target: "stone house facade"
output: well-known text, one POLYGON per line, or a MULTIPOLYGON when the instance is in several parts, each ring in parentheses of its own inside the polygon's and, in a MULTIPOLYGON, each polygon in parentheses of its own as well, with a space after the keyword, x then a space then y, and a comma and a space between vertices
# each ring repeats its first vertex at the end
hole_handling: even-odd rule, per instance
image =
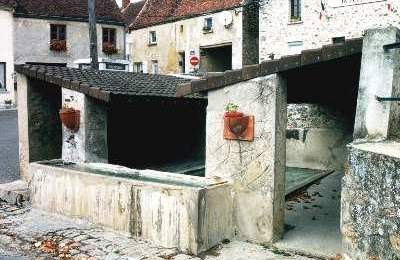
POLYGON ((0 30, 2 33, 2 40, 0 43, 0 104, 4 104, 4 100, 11 100, 14 98, 13 63, 14 59, 13 42, 13 12, 15 5, 15 1, 5 0, 0 0, 0 30))
POLYGON ((258 49, 257 33, 252 37, 245 37, 246 27, 246 15, 251 16, 240 0, 234 0, 221 2, 217 1, 210 3, 205 2, 194 5, 191 1, 168 1, 148 0, 135 20, 130 26, 130 32, 128 36, 129 48, 128 52, 134 65, 134 71, 141 72, 168 74, 183 74, 197 71, 204 72, 217 72, 241 68, 244 60, 245 64, 248 58, 243 56, 248 52, 244 52, 245 46, 257 51, 252 53, 252 57, 257 63, 258 49), (165 12, 154 16, 160 5, 165 12), (198 61, 197 66, 192 63, 193 59, 198 61))
MULTIPOLYGON (((89 58, 89 39, 87 17, 87 3, 84 1, 68 1, 68 3, 58 0, 33 2, 26 0, 18 2, 14 15, 14 30, 15 64, 32 63, 50 63, 69 66, 72 66, 75 60, 89 58)), ((109 0, 96 1, 97 34, 99 58, 108 58, 119 59, 125 57, 124 21, 115 1, 109 0)))
POLYGON ((366 29, 371 28, 380 28, 390 26, 399 26, 400 22, 400 2, 393 0, 382 0, 384 1, 370 0, 347 1, 339 0, 287 0, 283 1, 277 0, 264 0, 260 7, 260 60, 269 60, 272 54, 276 59, 281 56, 294 54, 298 53, 302 50, 318 48, 323 45, 343 41, 343 37, 348 39, 361 37, 366 29))

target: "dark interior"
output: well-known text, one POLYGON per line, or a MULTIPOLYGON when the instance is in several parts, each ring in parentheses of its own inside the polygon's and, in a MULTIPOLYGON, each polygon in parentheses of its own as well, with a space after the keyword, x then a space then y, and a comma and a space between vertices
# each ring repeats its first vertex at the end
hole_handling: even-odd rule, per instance
POLYGON ((303 67, 299 69, 292 70, 281 74, 287 79, 288 99, 288 103, 313 103, 331 107, 347 120, 349 121, 349 127, 354 127, 355 114, 357 103, 357 99, 359 83, 361 60, 361 55, 355 55, 331 61, 303 67))
POLYGON ((110 108, 108 118, 108 141, 109 163, 116 164, 137 169, 161 169, 165 165, 178 165, 187 162, 196 162, 204 165, 205 157, 205 140, 206 100, 194 101, 161 100, 156 98, 147 100, 138 100, 129 104, 113 104, 110 108))
POLYGON ((223 72, 227 70, 232 70, 232 45, 227 46, 207 48, 201 48, 200 70, 203 72, 223 72))

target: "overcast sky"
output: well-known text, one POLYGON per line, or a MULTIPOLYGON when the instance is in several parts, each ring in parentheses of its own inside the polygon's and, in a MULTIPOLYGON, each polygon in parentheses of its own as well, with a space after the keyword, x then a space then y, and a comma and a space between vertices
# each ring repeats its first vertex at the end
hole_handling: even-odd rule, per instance
MULTIPOLYGON (((117 3, 120 7, 122 4, 122 0, 116 0, 117 3)), ((139 0, 131 0, 131 2, 137 2, 141 0, 139 0)))

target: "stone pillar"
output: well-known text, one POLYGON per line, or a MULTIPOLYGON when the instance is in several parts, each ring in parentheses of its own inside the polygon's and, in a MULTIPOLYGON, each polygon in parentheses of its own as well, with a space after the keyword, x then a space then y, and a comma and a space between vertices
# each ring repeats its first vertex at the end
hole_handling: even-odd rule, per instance
POLYGON ((71 107, 80 111, 80 125, 78 131, 74 132, 63 126, 62 159, 69 162, 79 163, 88 162, 108 162, 107 131, 107 112, 105 104, 90 97, 88 97, 82 93, 62 88, 62 98, 63 106, 71 107))
POLYGON ((375 139, 400 138, 400 128, 398 127, 400 122, 400 102, 379 102, 376 98, 377 96, 386 97, 400 97, 400 49, 384 51, 383 45, 395 43, 400 41, 399 30, 393 26, 385 29, 379 29, 367 30, 363 42, 363 49, 361 69, 359 89, 354 134, 354 139, 375 139))
POLYGON ((28 101, 27 94, 28 80, 26 76, 22 74, 17 74, 18 95, 17 96, 18 102, 17 100, 18 108, 18 121, 19 143, 19 165, 21 178, 24 180, 28 180, 29 178, 28 174, 29 156, 29 145, 28 122, 28 101))
POLYGON ((223 178, 231 182, 233 186, 235 230, 239 239, 248 240, 260 243, 270 243, 282 237, 284 222, 284 193, 286 126, 287 119, 286 110, 286 81, 276 74, 232 85, 222 89, 210 91, 208 96, 206 150, 206 177, 218 177, 223 178), (241 112, 255 117, 255 138, 253 142, 224 140, 223 135, 223 126, 224 106, 230 102, 237 104, 241 112))

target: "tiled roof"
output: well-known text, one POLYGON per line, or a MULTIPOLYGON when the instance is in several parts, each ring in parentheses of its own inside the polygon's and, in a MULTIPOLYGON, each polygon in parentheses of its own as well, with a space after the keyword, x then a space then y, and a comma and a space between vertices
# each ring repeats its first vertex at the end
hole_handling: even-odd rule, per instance
POLYGON ((16 3, 16 1, 14 0, 0 0, 0 7, 13 8, 15 7, 16 3))
POLYGON ((126 25, 131 25, 135 20, 139 13, 142 9, 146 1, 144 0, 143 1, 132 3, 129 4, 128 7, 127 7, 122 10, 122 14, 124 18, 126 25))
MULTIPOLYGON (((176 86, 189 81, 188 80, 172 76, 163 75, 143 74, 112 71, 103 71, 88 69, 79 69, 63 67, 36 65, 15 65, 16 72, 65 88, 81 92, 94 98, 108 102, 112 100, 125 100, 131 98, 171 98, 175 99, 176 86)), ((199 94, 188 96, 188 99, 204 99, 199 94)))
MULTIPOLYGON (((40 18, 44 18, 81 20, 88 21, 88 9, 86 0, 18 0, 17 8, 15 14, 17 16, 40 18)), ((124 24, 124 20, 118 6, 114 0, 96 0, 95 2, 96 18, 99 23, 110 22, 121 24, 124 24)))
POLYGON ((321 48, 305 50, 300 54, 280 57, 280 59, 265 61, 259 64, 245 66, 241 69, 228 71, 221 73, 215 73, 205 78, 200 79, 185 83, 177 87, 176 97, 179 97, 221 88, 259 77, 261 77, 277 73, 298 69, 301 67, 320 63, 342 58, 353 55, 360 55, 362 52, 362 48, 363 38, 348 39, 343 43, 326 45, 321 48))
POLYGON ((138 29, 181 19, 208 13, 230 9, 241 6, 242 0, 147 0, 143 9, 133 24, 131 24, 130 29, 138 29))

